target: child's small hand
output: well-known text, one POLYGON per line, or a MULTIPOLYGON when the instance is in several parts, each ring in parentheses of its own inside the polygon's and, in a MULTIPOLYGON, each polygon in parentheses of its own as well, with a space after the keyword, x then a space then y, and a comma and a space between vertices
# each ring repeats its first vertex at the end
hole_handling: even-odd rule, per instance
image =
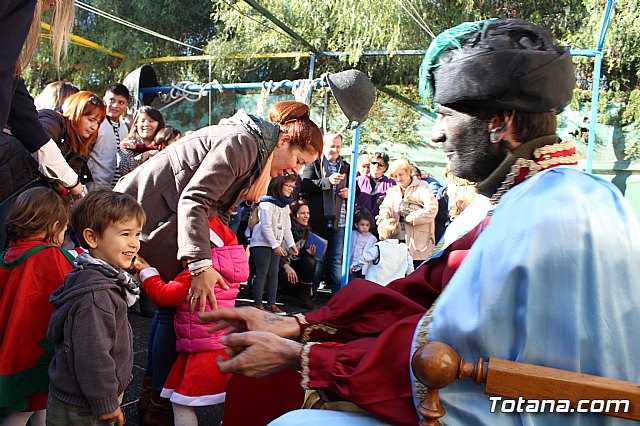
POLYGON ((144 269, 152 267, 151 266, 151 265, 138 255, 134 258, 133 265, 132 265, 135 269, 138 273, 139 272, 144 269))
POLYGON ((99 416, 98 415, 98 419, 102 421, 115 423, 119 426, 124 426, 124 415, 121 408, 119 406, 114 412, 110 413, 103 414, 99 416))

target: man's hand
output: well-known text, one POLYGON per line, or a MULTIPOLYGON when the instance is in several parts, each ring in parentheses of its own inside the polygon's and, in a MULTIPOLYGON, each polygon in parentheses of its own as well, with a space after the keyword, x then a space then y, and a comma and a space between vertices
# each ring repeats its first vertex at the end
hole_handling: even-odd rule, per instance
POLYGON ((231 328, 233 332, 254 331, 264 331, 273 333, 279 336, 292 339, 297 339, 300 335, 300 329, 296 320, 292 317, 281 316, 259 310, 253 307, 242 307, 238 308, 214 310, 199 314, 201 323, 209 323, 220 322, 209 329, 210 332, 231 328))
POLYGON ((288 282, 295 284, 298 282, 298 277, 296 272, 290 265, 286 264, 282 267, 287 275, 288 282))
POLYGON ((121 408, 119 406, 118 409, 111 413, 103 414, 99 416, 98 417, 99 420, 107 422, 115 422, 119 426, 124 426, 124 415, 121 408))
POLYGON ((204 313, 206 306, 206 300, 208 299, 213 309, 217 309, 217 302, 215 297, 214 288, 216 284, 226 291, 229 287, 219 273, 215 269, 211 268, 206 271, 198 275, 191 277, 191 286, 186 301, 190 303, 190 312, 193 313, 197 302, 200 301, 199 312, 204 313))
POLYGON ((329 181, 332 185, 336 185, 338 184, 344 179, 345 175, 343 174, 338 173, 334 173, 329 176, 329 181))
POLYGON ((221 341, 228 346, 225 351, 231 358, 225 361, 223 357, 218 357, 217 364, 222 373, 236 373, 251 377, 260 378, 268 376, 287 368, 300 369, 300 356, 303 346, 302 344, 267 332, 248 331, 224 336, 221 341))
POLYGON ((341 188, 338 192, 338 196, 345 199, 348 198, 349 192, 349 188, 345 187, 343 188, 341 188))

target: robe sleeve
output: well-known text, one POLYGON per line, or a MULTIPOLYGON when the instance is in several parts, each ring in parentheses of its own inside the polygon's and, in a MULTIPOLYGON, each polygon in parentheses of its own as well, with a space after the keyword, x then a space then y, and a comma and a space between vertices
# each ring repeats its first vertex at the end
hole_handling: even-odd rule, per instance
POLYGON ((357 339, 347 343, 307 343, 303 349, 301 357, 303 387, 321 391, 328 400, 348 400, 380 420, 396 425, 416 425, 418 420, 413 401, 410 370, 411 350, 414 331, 423 314, 420 313, 387 325, 386 330, 377 337, 368 337, 357 339))

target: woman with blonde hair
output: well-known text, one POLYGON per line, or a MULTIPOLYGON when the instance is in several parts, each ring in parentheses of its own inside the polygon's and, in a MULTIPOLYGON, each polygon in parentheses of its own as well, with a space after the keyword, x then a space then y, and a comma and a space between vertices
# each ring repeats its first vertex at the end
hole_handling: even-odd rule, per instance
POLYGON ((62 106, 65 100, 71 95, 80 92, 79 88, 71 83, 62 81, 56 81, 46 85, 40 94, 34 99, 34 103, 37 110, 50 109, 56 109, 62 106))
POLYGON ((57 143, 67 162, 78 175, 81 183, 85 184, 92 181, 91 174, 87 165, 90 151, 97 138, 98 129, 106 115, 106 107, 102 100, 90 91, 81 91, 68 97, 62 107, 62 112, 47 109, 39 112, 39 119, 45 131, 53 141, 57 143))
MULTIPOLYGON (((54 61, 58 65, 61 52, 66 43, 66 35, 70 32, 74 15, 74 0, 1 0, 0 5, 0 84, 0 126, 4 131, 6 126, 10 129, 10 133, 3 131, 0 136, 0 174, 7 174, 12 176, 11 182, 4 184, 0 190, 0 201, 3 207, 0 211, 0 222, 4 220, 9 209, 20 192, 37 180, 30 156, 37 161, 40 173, 47 178, 55 181, 66 188, 74 197, 79 198, 84 194, 84 188, 77 175, 67 163, 54 141, 49 138, 40 125, 33 101, 20 74, 26 67, 39 41, 42 14, 55 4, 55 9, 51 19, 51 38, 54 61)), ((6 240, 5 230, 0 230, 0 250, 4 247, 6 240)))
POLYGON ((410 163, 405 159, 397 159, 390 164, 388 173, 398 184, 388 189, 385 198, 380 207, 380 212, 376 219, 377 225, 386 219, 392 218, 397 220, 401 225, 401 231, 399 239, 406 242, 415 265, 417 266, 430 255, 435 245, 435 227, 434 220, 438 211, 438 204, 427 183, 412 176, 410 163))

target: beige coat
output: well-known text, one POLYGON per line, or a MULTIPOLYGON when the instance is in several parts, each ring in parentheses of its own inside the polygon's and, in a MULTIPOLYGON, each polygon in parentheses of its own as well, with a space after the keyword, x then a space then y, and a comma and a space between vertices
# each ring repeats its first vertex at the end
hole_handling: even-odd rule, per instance
POLYGON ((120 180, 114 190, 131 194, 143 207, 148 218, 142 232, 140 255, 158 270, 164 280, 175 278, 182 268, 179 259, 191 260, 211 259, 211 251, 207 218, 211 216, 224 217, 240 201, 243 190, 249 187, 259 176, 278 139, 279 131, 277 126, 263 120, 249 116, 242 110, 223 124, 205 127, 170 145, 120 180))
MULTIPOLYGON (((430 255, 435 245, 435 229, 434 220, 438 212, 438 203, 430 190, 428 184, 424 181, 413 178, 411 182, 405 191, 404 197, 410 197, 421 201, 424 207, 411 213, 404 219, 405 233, 405 237, 411 256, 414 260, 424 260, 430 255)), ((388 189, 384 200, 380 207, 379 219, 393 218, 399 221, 401 216, 398 213, 403 196, 400 185, 399 184, 388 189)))

